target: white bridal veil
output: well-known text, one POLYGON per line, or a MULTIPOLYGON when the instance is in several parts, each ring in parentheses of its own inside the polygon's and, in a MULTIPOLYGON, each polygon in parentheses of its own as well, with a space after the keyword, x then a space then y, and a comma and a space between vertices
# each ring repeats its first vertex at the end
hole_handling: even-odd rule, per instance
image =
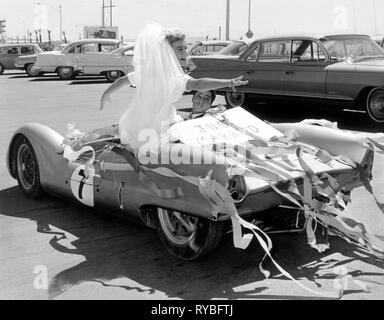
POLYGON ((136 87, 133 99, 129 104, 127 109, 121 118, 119 123, 121 142, 129 145, 136 150, 149 141, 139 141, 139 135, 145 129, 150 129, 155 131, 158 138, 164 131, 164 122, 172 123, 176 115, 176 110, 174 104, 182 95, 186 88, 186 83, 191 78, 184 73, 176 56, 170 44, 166 39, 166 35, 173 31, 155 23, 149 23, 137 37, 134 52, 133 64, 134 68, 134 75, 133 80, 136 87))

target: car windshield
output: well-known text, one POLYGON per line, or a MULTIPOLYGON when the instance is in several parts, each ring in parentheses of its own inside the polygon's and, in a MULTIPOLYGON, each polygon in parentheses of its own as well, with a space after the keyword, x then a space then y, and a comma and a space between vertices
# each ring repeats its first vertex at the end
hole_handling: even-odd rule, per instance
POLYGON ((374 41, 369 38, 364 37, 364 38, 335 39, 323 39, 322 43, 332 58, 336 58, 340 60, 346 60, 350 59, 355 60, 363 60, 373 58, 384 58, 384 50, 374 41))
POLYGON ((239 55, 249 46, 243 42, 235 42, 230 44, 218 52, 216 53, 219 55, 239 55))

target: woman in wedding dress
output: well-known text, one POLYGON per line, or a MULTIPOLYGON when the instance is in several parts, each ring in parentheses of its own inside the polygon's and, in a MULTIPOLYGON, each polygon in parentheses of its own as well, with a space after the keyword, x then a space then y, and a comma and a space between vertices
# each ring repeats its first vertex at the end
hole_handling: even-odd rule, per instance
POLYGON ((145 143, 140 135, 145 129, 154 130, 159 137, 164 133, 164 129, 170 126, 177 121, 175 102, 180 99, 185 91, 213 90, 225 87, 234 87, 247 84, 241 77, 230 79, 221 79, 207 78, 195 79, 184 73, 183 69, 187 64, 187 48, 184 34, 177 28, 167 28, 155 23, 149 23, 139 35, 136 40, 133 61, 134 72, 117 80, 104 93, 101 100, 101 110, 106 101, 110 101, 111 94, 123 86, 132 85, 136 88, 133 99, 119 121, 119 127, 121 143, 128 145, 135 151, 145 143))

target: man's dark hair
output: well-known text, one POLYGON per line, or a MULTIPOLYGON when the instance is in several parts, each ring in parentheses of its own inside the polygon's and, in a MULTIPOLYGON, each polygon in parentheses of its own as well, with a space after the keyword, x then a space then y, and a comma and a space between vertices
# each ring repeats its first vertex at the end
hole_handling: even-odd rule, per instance
MULTIPOLYGON (((212 105, 216 97, 216 95, 215 90, 207 90, 205 91, 209 91, 211 95, 211 105, 212 105)), ((195 95, 198 91, 194 91, 193 94, 194 97, 195 95)))

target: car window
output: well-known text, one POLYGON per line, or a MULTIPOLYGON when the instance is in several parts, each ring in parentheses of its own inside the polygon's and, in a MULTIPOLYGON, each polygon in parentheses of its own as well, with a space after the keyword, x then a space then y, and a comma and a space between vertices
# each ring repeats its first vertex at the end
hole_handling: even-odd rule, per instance
POLYGON ((326 61, 326 55, 322 49, 317 42, 310 40, 299 40, 292 42, 292 62, 317 63, 322 63, 326 61))
POLYGON ((227 46, 218 52, 217 54, 224 55, 239 55, 248 47, 247 44, 246 44, 242 42, 235 42, 227 46))
POLYGON ((84 44, 80 46, 79 46, 80 51, 78 52, 76 49, 76 53, 89 53, 94 52, 98 52, 98 47, 96 43, 91 43, 89 44, 84 44))
POLYGON ((218 52, 227 46, 225 45, 207 45, 205 49, 206 52, 209 53, 214 53, 218 52))
POLYGON ((33 46, 22 46, 21 49, 21 54, 33 54, 34 52, 33 46))
POLYGON ((260 47, 260 50, 258 62, 271 62, 282 63, 289 62, 290 58, 290 54, 291 42, 287 40, 283 41, 274 41, 262 43, 260 47))
POLYGON ((16 47, 9 47, 8 46, 7 51, 6 53, 11 55, 15 55, 19 54, 19 50, 18 49, 20 48, 16 47))
POLYGON ((97 51, 104 53, 109 53, 116 49, 117 48, 116 45, 112 44, 99 44, 99 50, 97 51))
POLYGON ((247 60, 250 61, 256 61, 258 57, 260 49, 260 45, 258 44, 256 47, 248 57, 247 60))
POLYGON ((191 51, 191 55, 197 55, 195 56, 203 55, 204 53, 204 46, 202 45, 200 45, 196 47, 191 51))
POLYGON ((340 39, 330 40, 326 39, 322 40, 322 43, 332 57, 335 57, 343 60, 346 59, 351 58, 353 59, 361 57, 366 57, 379 55, 383 55, 384 53, 383 49, 374 41, 368 38, 357 38, 352 39, 340 39))

